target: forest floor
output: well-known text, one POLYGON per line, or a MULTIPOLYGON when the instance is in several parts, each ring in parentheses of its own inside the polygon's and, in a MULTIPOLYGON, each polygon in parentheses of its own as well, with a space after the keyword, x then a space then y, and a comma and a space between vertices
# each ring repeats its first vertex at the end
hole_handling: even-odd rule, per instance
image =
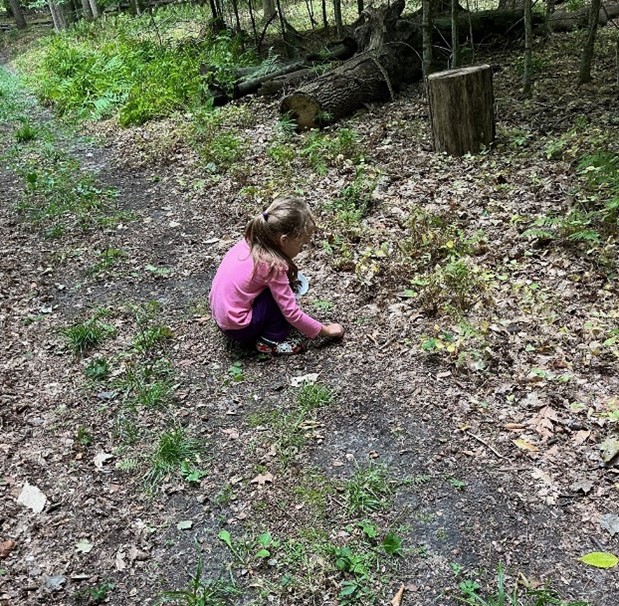
POLYGON ((2 165, 0 169, 0 381, 0 604, 152 604, 166 590, 187 588, 181 603, 387 604, 404 585, 401 605, 453 605, 470 590, 485 595, 496 590, 500 567, 521 592, 550 586, 563 597, 602 606, 616 603, 619 587, 617 568, 599 569, 578 561, 587 552, 619 552, 619 468, 615 466, 619 415, 617 238, 591 215, 567 213, 601 201, 609 186, 593 184, 581 158, 603 151, 617 158, 619 133, 611 37, 602 35, 593 84, 576 89, 579 37, 557 35, 537 48, 537 82, 532 99, 520 98, 520 51, 493 53, 498 138, 492 151, 456 159, 433 153, 422 86, 409 86, 393 103, 372 106, 321 134, 294 134, 280 126, 276 100, 249 98, 222 110, 222 122, 207 122, 200 139, 188 136, 182 116, 123 130, 112 120, 73 132, 27 95, 7 68, 0 73, 2 165), (275 194, 296 192, 312 203, 322 227, 298 264, 311 283, 302 306, 320 320, 341 322, 347 330, 342 342, 315 341, 302 356, 268 359, 227 346, 209 317, 209 283, 224 252, 240 237, 247 218, 267 205, 275 194), (192 590, 211 597, 192 602, 188 579, 201 568, 202 580, 192 590))

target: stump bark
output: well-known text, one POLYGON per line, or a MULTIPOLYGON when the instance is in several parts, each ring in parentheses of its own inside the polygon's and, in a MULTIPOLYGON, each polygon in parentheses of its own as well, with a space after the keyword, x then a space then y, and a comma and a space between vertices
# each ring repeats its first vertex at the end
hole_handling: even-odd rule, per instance
POLYGON ((439 72, 428 76, 428 98, 433 139, 435 151, 442 152, 457 156, 479 152, 483 146, 488 147, 493 141, 495 136, 494 105, 492 82, 492 69, 488 64, 439 72))

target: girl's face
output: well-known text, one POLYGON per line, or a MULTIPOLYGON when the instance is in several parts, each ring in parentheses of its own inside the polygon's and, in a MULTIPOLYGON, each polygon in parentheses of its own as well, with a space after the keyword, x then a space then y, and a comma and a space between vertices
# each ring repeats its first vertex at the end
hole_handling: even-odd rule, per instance
POLYGON ((281 251, 291 259, 295 257, 301 252, 305 245, 311 241, 314 229, 312 227, 307 233, 297 236, 281 235, 279 241, 281 251))

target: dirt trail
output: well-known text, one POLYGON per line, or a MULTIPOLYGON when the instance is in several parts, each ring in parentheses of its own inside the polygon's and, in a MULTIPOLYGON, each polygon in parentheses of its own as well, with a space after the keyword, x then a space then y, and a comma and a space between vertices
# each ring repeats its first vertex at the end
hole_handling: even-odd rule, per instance
MULTIPOLYGON (((357 286, 351 275, 335 270, 317 243, 300 261, 313 286, 306 304, 315 303, 312 314, 347 325, 343 343, 315 343, 301 357, 267 360, 228 348, 208 318, 206 303, 210 280, 221 256, 241 231, 250 206, 237 197, 238 183, 228 178, 194 187, 199 168, 188 150, 183 162, 143 164, 136 155, 147 129, 110 136, 106 148, 82 139, 64 141, 84 170, 93 172, 101 184, 117 189, 116 207, 133 215, 113 226, 47 239, 13 207, 25 184, 4 167, 0 175, 0 311, 1 345, 0 448, 1 540, 14 539, 17 547, 0 564, 0 603, 8 605, 96 603, 86 589, 113 583, 105 602, 113 605, 151 604, 162 589, 182 586, 197 563, 196 542, 205 554, 204 576, 219 578, 229 568, 232 556, 216 535, 226 527, 233 537, 255 537, 266 529, 281 540, 309 527, 325 532, 321 540, 344 543, 355 534, 355 517, 342 508, 341 484, 372 463, 384 465, 394 492, 390 506, 367 514, 382 529, 396 529, 407 552, 381 581, 380 563, 375 574, 383 602, 406 583, 404 605, 456 604, 452 595, 463 575, 492 582, 499 561, 513 574, 520 571, 531 581, 548 581, 563 594, 601 606, 615 604, 619 586, 616 573, 586 567, 576 560, 587 551, 617 551, 617 539, 599 531, 599 515, 619 512, 616 470, 604 468, 590 449, 567 449, 579 430, 595 431, 590 424, 550 422, 557 432, 539 453, 518 449, 513 442, 520 434, 504 427, 514 419, 517 402, 527 418, 538 414, 544 402, 561 410, 568 398, 562 387, 519 380, 520 369, 505 367, 513 333, 503 329, 507 357, 481 379, 428 358, 416 345, 430 324, 409 301, 357 286), (163 409, 137 409, 123 426, 123 389, 86 380, 83 372, 95 356, 107 357, 120 376, 133 362, 136 325, 135 306, 157 301, 156 322, 171 328, 173 337, 158 354, 171 362, 176 390, 173 404, 163 409), (194 486, 172 475, 151 495, 142 484, 151 449, 164 429, 181 426, 205 447, 201 465, 206 473, 194 486), (334 393, 332 401, 302 426, 300 444, 286 447, 276 421, 294 412, 299 389, 290 380, 311 373, 334 393), (60 330, 104 307, 117 333, 91 356, 72 356, 60 330), (35 514, 17 500, 26 482, 36 485, 48 498, 43 511, 35 514), (123 250, 123 256, 114 268, 92 272, 105 250, 123 250), (584 491, 569 488, 579 476, 595 486, 584 491), (291 459, 281 464, 285 446, 291 459)), ((398 126, 386 124, 376 156, 393 179, 370 220, 390 222, 394 210, 438 174, 421 141, 414 166, 388 148, 400 143, 398 126)), ((319 587, 278 594, 279 604, 334 603, 339 588, 332 576, 319 587)), ((275 563, 234 568, 245 593, 236 603, 249 603, 263 579, 275 577, 275 563)), ((606 394, 616 393, 617 377, 599 370, 573 388, 575 394, 597 389, 606 394)), ((485 201, 462 193, 462 212, 484 220, 485 201)), ((356 122, 370 148, 379 112, 371 111, 356 122)), ((393 107, 404 115, 420 101, 416 91, 393 107)), ((427 184, 439 197, 455 190, 447 182, 427 184)), ((12 146, 12 130, 2 129, 2 147, 12 146)), ((257 123, 251 134, 261 136, 274 125, 257 123)), ((257 104, 252 108, 267 117, 273 108, 257 104)), ((298 568, 316 566, 316 553, 298 568)), ((260 147, 245 166, 260 162, 260 147)), ((307 195, 316 200, 325 193, 318 188, 307 195)))

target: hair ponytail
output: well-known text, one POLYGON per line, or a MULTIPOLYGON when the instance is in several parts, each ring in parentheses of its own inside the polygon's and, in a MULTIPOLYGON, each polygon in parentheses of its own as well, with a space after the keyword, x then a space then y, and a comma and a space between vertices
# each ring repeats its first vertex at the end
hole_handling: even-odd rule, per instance
POLYGON ((292 286, 297 280, 298 269, 292 258, 280 251, 279 240, 282 235, 293 237, 299 237, 309 232, 315 224, 314 218, 306 202, 299 198, 293 197, 283 197, 275 200, 266 210, 252 218, 247 224, 244 236, 250 248, 255 267, 259 263, 266 263, 269 267, 269 272, 281 268, 286 270, 292 286))

